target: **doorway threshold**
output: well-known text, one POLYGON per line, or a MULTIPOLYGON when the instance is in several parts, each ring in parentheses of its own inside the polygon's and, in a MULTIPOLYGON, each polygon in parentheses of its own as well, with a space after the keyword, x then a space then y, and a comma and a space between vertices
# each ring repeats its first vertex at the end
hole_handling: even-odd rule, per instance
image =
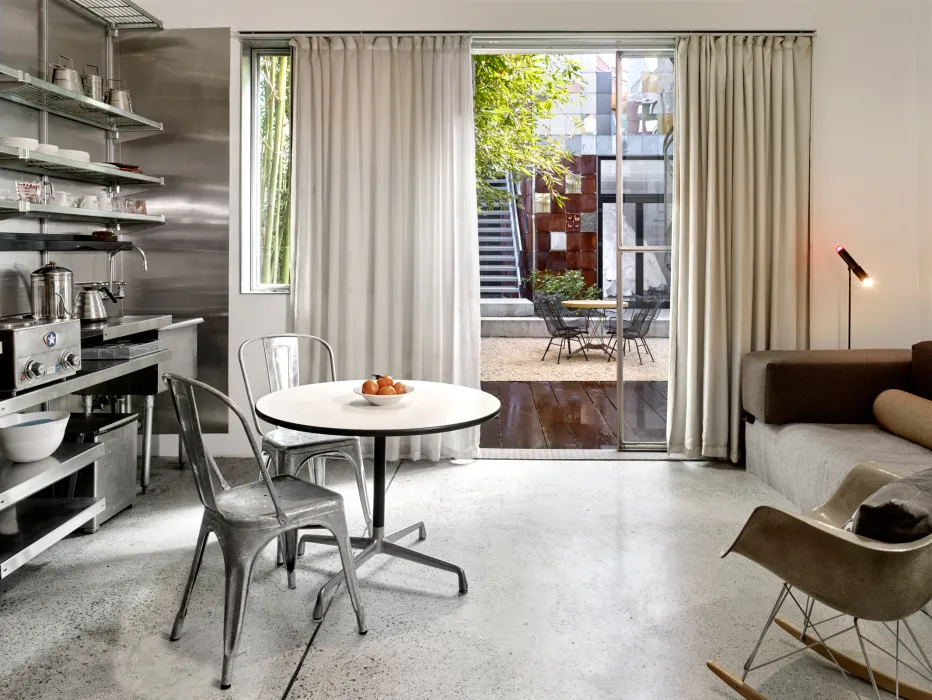
POLYGON ((479 459, 518 460, 575 460, 598 461, 679 461, 685 459, 682 455, 671 455, 665 451, 653 450, 636 451, 632 450, 621 451, 612 449, 524 449, 480 448, 479 453, 479 459))

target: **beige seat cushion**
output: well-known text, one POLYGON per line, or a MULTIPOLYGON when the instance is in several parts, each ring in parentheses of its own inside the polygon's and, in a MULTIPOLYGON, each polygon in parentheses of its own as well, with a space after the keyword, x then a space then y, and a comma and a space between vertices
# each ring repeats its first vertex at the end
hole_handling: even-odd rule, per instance
POLYGON ((932 401, 901 390, 891 389, 880 393, 874 402, 873 411, 878 424, 889 432, 919 445, 932 449, 932 401))

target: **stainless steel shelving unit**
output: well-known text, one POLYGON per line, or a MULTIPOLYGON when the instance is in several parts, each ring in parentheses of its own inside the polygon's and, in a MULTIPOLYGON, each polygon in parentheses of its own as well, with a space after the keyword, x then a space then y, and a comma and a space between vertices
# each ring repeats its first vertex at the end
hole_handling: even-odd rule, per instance
POLYGON ((35 494, 89 465, 105 455, 105 446, 101 443, 64 444, 51 456, 43 460, 27 463, 13 463, 0 458, 0 527, 5 533, 0 540, 0 580, 5 577, 104 510, 106 506, 105 498, 31 498, 35 494))
POLYGON ((137 230, 164 224, 165 220, 164 215, 148 215, 114 212, 63 206, 45 205, 16 200, 0 200, 0 219, 13 217, 94 223, 112 227, 130 227, 137 230))
POLYGON ((88 18, 102 23, 112 28, 121 29, 162 29, 162 22, 148 12, 129 0, 59 0, 64 4, 74 9, 88 18))
POLYGON ((110 186, 132 185, 137 186, 162 186, 165 178, 125 171, 114 168, 39 153, 19 148, 0 145, 0 168, 33 174, 53 176, 55 177, 110 186))
POLYGON ((4 99, 51 113, 78 122, 103 129, 115 131, 160 131, 164 128, 161 123, 124 110, 118 109, 106 103, 89 98, 81 93, 70 91, 22 71, 0 64, 0 99, 4 99))

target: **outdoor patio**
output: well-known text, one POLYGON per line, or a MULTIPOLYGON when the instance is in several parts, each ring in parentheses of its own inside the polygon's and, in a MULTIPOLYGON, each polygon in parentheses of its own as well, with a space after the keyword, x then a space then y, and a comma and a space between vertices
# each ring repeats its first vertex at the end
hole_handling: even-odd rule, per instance
MULTIPOLYGON (((599 350, 587 350, 588 362, 581 353, 574 352, 573 356, 567 358, 565 352, 557 365, 558 346, 555 342, 544 361, 540 360, 548 343, 548 338, 524 338, 486 337, 482 340, 481 367, 481 379, 488 382, 515 381, 531 382, 540 381, 591 381, 596 382, 617 381, 615 362, 609 362, 605 353, 599 350)), ((669 355, 669 337, 648 337, 647 341, 654 358, 653 362, 641 347, 641 365, 632 343, 630 353, 625 355, 625 381, 666 381, 668 377, 669 355)))

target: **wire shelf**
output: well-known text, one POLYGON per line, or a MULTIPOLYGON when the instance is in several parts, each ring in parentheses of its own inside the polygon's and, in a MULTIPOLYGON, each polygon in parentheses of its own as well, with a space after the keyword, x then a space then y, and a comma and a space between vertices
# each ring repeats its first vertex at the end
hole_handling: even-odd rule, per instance
POLYGON ((134 3, 128 0, 61 0, 66 4, 97 20, 115 28, 136 29, 162 29, 162 22, 134 3))
POLYGON ((165 221, 164 215, 148 215, 105 211, 72 207, 38 204, 16 200, 0 200, 0 218, 13 218, 44 219, 64 221, 94 223, 112 227, 119 227, 128 226, 135 229, 162 225, 165 221))
POLYGON ((164 178, 124 171, 90 163, 86 163, 9 146, 0 146, 0 168, 39 175, 48 175, 61 178, 99 184, 106 186, 129 185, 151 185, 160 186, 164 184, 164 178))
POLYGON ((108 130, 137 131, 153 130, 162 131, 163 124, 90 98, 80 93, 70 91, 21 71, 0 64, 0 98, 52 113, 75 121, 108 130))

